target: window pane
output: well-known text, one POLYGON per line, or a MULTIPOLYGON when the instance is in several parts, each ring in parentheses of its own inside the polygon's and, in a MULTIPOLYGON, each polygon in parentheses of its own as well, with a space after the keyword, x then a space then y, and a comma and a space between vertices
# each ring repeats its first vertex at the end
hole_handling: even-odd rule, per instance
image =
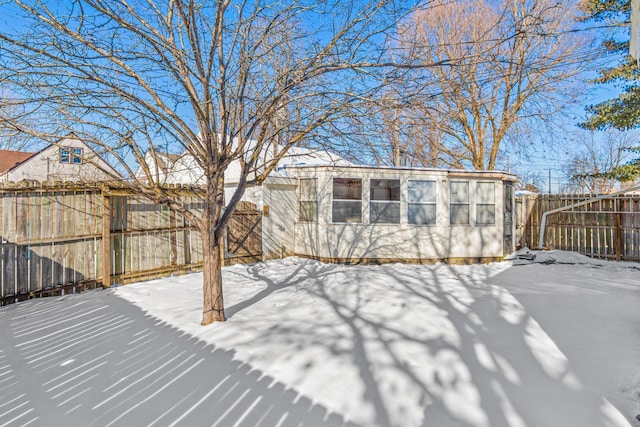
POLYGON ((481 204, 490 204, 495 203, 495 184, 492 182, 477 182, 477 190, 476 203, 481 204))
POLYGON ((314 179, 300 179, 300 200, 317 200, 317 179, 313 178, 314 179))
POLYGON ((450 205, 450 224, 469 224, 469 206, 465 204, 458 205, 450 205))
POLYGON ((400 203, 372 202, 370 202, 370 223, 387 223, 398 224, 400 221, 400 203))
POLYGON ((409 204, 407 213, 408 219, 408 224, 423 225, 434 225, 436 222, 436 204, 409 204))
POLYGON ((362 221, 361 217, 362 204, 360 201, 334 201, 332 208, 332 222, 337 223, 361 223, 362 221))
POLYGON ((361 179, 345 178, 333 178, 333 198, 339 200, 360 200, 362 197, 362 186, 361 179))
POLYGON ((69 150, 65 148, 61 148, 60 151, 60 161, 63 163, 69 163, 70 161, 70 152, 69 150))
POLYGON ((436 181, 412 181, 408 181, 408 203, 436 203, 436 181))
POLYGON ((389 201, 400 201, 400 181, 396 179, 371 179, 370 182, 370 200, 389 201))
POLYGON ((301 201, 300 204, 299 216, 299 220, 303 222, 317 222, 318 214, 318 203, 313 201, 301 201))
POLYGON ((495 224, 495 204, 478 204, 476 212, 476 224, 495 224))
POLYGON ((450 199, 451 197, 450 203, 468 203, 469 199, 468 188, 469 190, 468 182, 450 182, 450 199))

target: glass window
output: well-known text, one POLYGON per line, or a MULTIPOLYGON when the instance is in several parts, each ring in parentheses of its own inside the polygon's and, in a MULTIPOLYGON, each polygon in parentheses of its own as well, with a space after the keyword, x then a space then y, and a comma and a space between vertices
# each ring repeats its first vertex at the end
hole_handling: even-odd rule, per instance
POLYGON ((495 182, 476 182, 476 224, 483 225, 491 225, 495 224, 495 182))
POLYGON ((362 184, 361 179, 353 178, 333 178, 333 200, 361 200, 362 196, 362 184))
POLYGON ((313 178, 301 178, 300 181, 300 200, 317 200, 317 179, 313 178))
POLYGON ((305 178, 299 180, 299 221, 304 222, 317 222, 318 218, 317 184, 317 179, 313 178, 305 178))
POLYGON ((370 189, 371 193, 370 200, 381 201, 400 201, 400 181, 397 179, 370 179, 370 189))
POLYGON ((335 223, 362 223, 362 202, 344 201, 338 201, 334 200, 332 210, 332 221, 335 223))
POLYGON ((381 223, 400 224, 400 202, 393 203, 383 202, 370 202, 370 223, 381 223))
POLYGON ((436 222, 436 181, 414 180, 408 180, 408 187, 407 223, 411 224, 420 225, 434 225, 436 222))
POLYGON ((63 163, 70 163, 71 155, 71 154, 68 148, 64 147, 63 147, 61 148, 60 149, 60 162, 63 163))
POLYGON ((369 215, 370 223, 383 223, 400 224, 400 180, 396 179, 370 179, 370 213, 369 215))
POLYGON ((300 201, 299 208, 300 208, 299 213, 299 221, 304 222, 317 222, 318 218, 318 205, 317 201, 300 201))
POLYGON ((358 178, 333 178, 332 222, 337 223, 362 223, 362 180, 358 178))
POLYGON ((469 181, 450 181, 450 225, 469 225, 469 181))
POLYGON ((72 162, 76 164, 78 164, 82 163, 83 149, 84 148, 72 148, 73 157, 72 158, 72 162))

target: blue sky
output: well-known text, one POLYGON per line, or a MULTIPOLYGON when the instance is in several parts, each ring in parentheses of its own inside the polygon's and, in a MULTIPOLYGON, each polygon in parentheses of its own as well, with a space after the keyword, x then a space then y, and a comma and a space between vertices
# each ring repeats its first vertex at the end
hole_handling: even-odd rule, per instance
MULTIPOLYGON (((574 149, 572 140, 578 132, 583 132, 576 125, 585 118, 585 106, 597 103, 615 96, 619 93, 619 89, 611 85, 603 85, 601 86, 593 86, 589 95, 585 97, 583 103, 572 106, 564 119, 564 132, 554 131, 552 144, 548 141, 548 137, 538 136, 532 145, 526 151, 512 148, 507 149, 509 164, 512 172, 522 172, 538 174, 547 178, 550 171, 552 178, 552 191, 557 191, 562 182, 566 180, 564 173, 564 166, 571 156, 574 149)), ((20 30, 21 22, 14 6, 0 0, 0 25, 5 29, 20 30)), ((52 2, 60 8, 68 7, 70 3, 66 1, 52 2)), ((501 168, 507 169, 506 158, 502 163, 501 168)))

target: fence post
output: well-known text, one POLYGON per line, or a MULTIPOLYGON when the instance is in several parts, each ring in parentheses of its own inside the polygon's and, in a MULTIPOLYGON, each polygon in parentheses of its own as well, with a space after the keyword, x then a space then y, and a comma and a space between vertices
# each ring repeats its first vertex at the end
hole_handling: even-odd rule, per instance
POLYGON ((110 197, 106 188, 102 188, 102 203, 103 207, 102 216, 102 274, 103 272, 102 284, 104 288, 109 288, 111 284, 110 282, 111 264, 111 248, 110 239, 111 217, 111 210, 110 197))
POLYGON ((615 256, 617 261, 621 260, 623 253, 623 247, 622 242, 623 238, 622 225, 622 215, 620 199, 614 199, 615 223, 615 256))

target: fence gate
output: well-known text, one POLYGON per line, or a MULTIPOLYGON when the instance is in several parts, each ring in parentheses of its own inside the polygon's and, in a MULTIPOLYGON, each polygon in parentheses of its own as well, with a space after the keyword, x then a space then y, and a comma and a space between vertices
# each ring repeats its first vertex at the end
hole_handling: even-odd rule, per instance
POLYGON ((225 264, 233 264, 255 262, 262 261, 262 214, 253 203, 241 201, 232 216, 227 227, 225 251, 225 264))

